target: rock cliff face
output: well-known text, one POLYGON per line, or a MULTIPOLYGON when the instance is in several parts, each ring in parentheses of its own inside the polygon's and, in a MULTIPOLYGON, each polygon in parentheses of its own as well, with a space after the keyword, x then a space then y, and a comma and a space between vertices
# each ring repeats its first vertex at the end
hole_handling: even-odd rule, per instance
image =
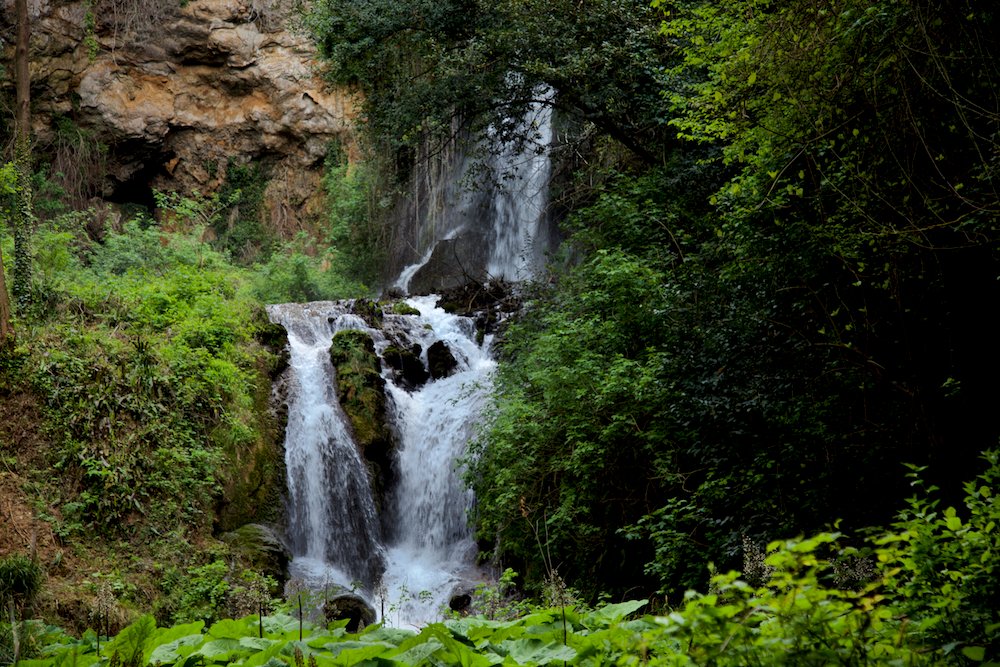
MULTIPOLYGON (((286 236, 305 226, 323 202, 319 184, 323 159, 332 139, 350 148, 354 101, 350 91, 330 89, 321 79, 309 39, 287 28, 289 12, 273 6, 264 11, 254 0, 194 0, 185 4, 171 0, 78 2, 74 0, 34 0, 31 69, 35 136, 41 144, 53 141, 57 118, 68 118, 109 146, 101 195, 114 201, 148 202, 151 189, 207 192, 219 187, 230 159, 241 165, 254 161, 264 166, 269 179, 264 202, 271 229, 286 236)), ((0 0, 3 62, 11 72, 13 24, 12 0, 0 0)), ((1 86, 12 89, 12 81, 0 79, 1 86)))

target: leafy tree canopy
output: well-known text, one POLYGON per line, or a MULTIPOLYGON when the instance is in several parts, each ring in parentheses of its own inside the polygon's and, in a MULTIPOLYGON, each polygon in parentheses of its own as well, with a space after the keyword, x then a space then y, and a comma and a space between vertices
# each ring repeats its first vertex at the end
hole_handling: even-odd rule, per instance
POLYGON ((473 0, 421 1, 401 6, 388 0, 323 0, 312 7, 305 21, 329 61, 333 80, 358 85, 364 94, 368 136, 392 149, 411 147, 428 136, 451 137, 457 124, 479 131, 491 124, 498 138, 509 138, 527 104, 543 98, 568 113, 595 124, 650 162, 659 158, 655 150, 667 135, 660 102, 665 44, 658 36, 658 16, 646 3, 629 0, 603 0, 585 5, 567 0, 555 2, 501 0, 490 4, 473 0), (555 89, 554 99, 543 91, 555 89))

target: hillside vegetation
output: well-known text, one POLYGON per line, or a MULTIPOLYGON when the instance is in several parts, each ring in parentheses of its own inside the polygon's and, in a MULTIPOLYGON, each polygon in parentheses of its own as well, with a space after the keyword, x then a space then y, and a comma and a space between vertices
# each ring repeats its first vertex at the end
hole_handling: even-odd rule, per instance
MULTIPOLYGON (((118 629, 143 612, 154 612, 161 622, 215 618, 226 613, 229 593, 284 575, 240 529, 248 523, 278 522, 283 515, 284 472, 281 417, 270 405, 272 381, 285 366, 284 331, 268 322, 263 303, 358 294, 365 288, 319 266, 322 259, 302 254, 294 245, 274 250, 266 265, 236 265, 218 244, 206 243, 204 228, 223 213, 218 197, 162 195, 159 225, 142 212, 125 221, 101 218, 94 210, 60 212, 38 222, 32 236, 31 302, 13 318, 14 335, 0 351, 0 494, 4 529, 0 533, 0 558, 32 552, 48 577, 32 608, 67 627, 82 630, 100 621, 109 629, 118 629)), ((5 237, 3 253, 10 258, 15 250, 5 237)), ((37 202, 60 206, 42 193, 37 202)))

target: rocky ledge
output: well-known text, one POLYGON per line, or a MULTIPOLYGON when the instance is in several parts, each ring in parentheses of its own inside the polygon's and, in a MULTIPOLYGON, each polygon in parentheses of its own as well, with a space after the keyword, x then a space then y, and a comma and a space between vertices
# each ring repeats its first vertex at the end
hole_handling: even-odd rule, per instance
MULTIPOLYGON (((350 148, 355 99, 349 91, 331 89, 324 82, 309 38, 289 28, 292 13, 276 4, 264 10, 253 0, 195 0, 185 3, 151 1, 143 30, 136 29, 136 18, 101 10, 105 3, 73 0, 42 0, 32 3, 31 66, 34 132, 39 145, 54 144, 60 121, 66 119, 89 132, 108 147, 103 197, 121 201, 140 201, 151 189, 207 192, 219 187, 230 158, 243 165, 252 160, 266 164, 271 179, 264 199, 275 230, 293 231, 302 220, 317 213, 322 202, 319 184, 323 160, 333 139, 350 148)), ((0 0, 1 65, 12 72, 13 11, 6 11, 12 0, 0 0)), ((133 3, 135 12, 148 11, 145 4, 133 3)), ((10 78, 0 85, 13 88, 10 78)))

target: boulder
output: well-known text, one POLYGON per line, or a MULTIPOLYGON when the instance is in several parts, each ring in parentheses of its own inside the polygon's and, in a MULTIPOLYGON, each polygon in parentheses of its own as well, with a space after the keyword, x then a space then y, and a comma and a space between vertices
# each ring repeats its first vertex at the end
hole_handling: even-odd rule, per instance
POLYGON ((450 376, 457 366, 457 361, 453 355, 448 345, 442 340, 438 340, 428 348, 428 363, 430 375, 436 380, 450 376))
POLYGON ((247 524, 220 536, 220 540, 227 544, 245 565, 249 569, 274 578, 281 586, 288 579, 288 565, 292 557, 289 549, 282 539, 280 531, 267 524, 247 524))
POLYGON ((383 355, 384 362, 397 371, 404 387, 410 390, 418 388, 428 381, 429 374, 421 359, 422 348, 419 344, 415 343, 408 347, 397 345, 391 345, 384 350, 383 355))
POLYGON ((353 633, 358 632, 367 626, 373 624, 376 620, 376 613, 373 607, 366 602, 361 596, 351 593, 342 593, 334 596, 326 601, 324 605, 324 615, 328 623, 345 619, 349 621, 346 627, 347 631, 353 633))

